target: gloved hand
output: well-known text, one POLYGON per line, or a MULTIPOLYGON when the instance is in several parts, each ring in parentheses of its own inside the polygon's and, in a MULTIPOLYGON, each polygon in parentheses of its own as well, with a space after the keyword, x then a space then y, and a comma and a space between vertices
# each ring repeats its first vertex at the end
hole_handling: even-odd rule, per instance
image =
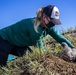
POLYGON ((13 55, 9 55, 8 58, 9 62, 10 61, 15 59, 13 55))
POLYGON ((70 48, 65 42, 61 42, 63 43, 61 44, 63 48, 63 52, 62 50, 60 57, 67 61, 74 61, 75 60, 75 56, 74 56, 72 48, 70 48))
POLYGON ((75 60, 73 61, 76 61, 76 47, 75 47, 73 48, 72 49, 72 54, 75 60))
POLYGON ((68 53, 65 51, 63 51, 58 54, 60 58, 61 58, 67 61, 74 61, 75 59, 73 55, 71 54, 73 53, 68 53))

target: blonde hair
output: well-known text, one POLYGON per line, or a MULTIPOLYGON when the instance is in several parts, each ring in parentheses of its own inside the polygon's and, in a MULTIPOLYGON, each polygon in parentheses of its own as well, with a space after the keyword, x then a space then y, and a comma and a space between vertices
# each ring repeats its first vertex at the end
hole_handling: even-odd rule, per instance
POLYGON ((40 20, 43 14, 43 8, 45 7, 41 7, 41 9, 40 7, 36 13, 38 19, 40 20))
POLYGON ((38 33, 37 28, 41 23, 41 18, 43 15, 43 8, 45 7, 41 7, 41 9, 40 7, 36 13, 36 17, 37 16, 35 20, 34 27, 34 28, 36 31, 36 33, 37 31, 38 33))

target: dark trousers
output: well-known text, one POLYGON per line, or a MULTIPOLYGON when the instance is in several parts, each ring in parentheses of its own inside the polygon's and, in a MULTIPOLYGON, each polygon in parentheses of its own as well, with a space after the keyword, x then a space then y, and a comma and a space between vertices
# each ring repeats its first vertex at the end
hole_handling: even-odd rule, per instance
POLYGON ((1 66, 5 66, 7 61, 8 55, 11 54, 18 56, 23 56, 28 49, 31 53, 32 51, 28 46, 22 47, 15 46, 9 42, 5 40, 4 41, 0 35, 0 64, 1 66))

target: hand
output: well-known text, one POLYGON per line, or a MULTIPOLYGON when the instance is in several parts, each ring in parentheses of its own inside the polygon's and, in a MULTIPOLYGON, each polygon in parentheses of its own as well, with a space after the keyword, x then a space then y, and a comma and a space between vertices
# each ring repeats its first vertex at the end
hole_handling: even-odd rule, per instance
MULTIPOLYGON (((75 59, 74 53, 73 52, 73 48, 70 48, 67 43, 63 42, 61 43, 63 44, 61 44, 63 48, 62 55, 60 55, 64 58, 63 59, 70 61, 74 61, 75 59)), ((75 49, 75 51, 76 51, 76 50, 75 49)))
POLYGON ((64 51, 63 51, 59 53, 58 52, 58 56, 66 61, 74 61, 75 59, 73 55, 71 54, 73 53, 69 53, 69 54, 64 51))
POLYGON ((76 59, 76 47, 75 47, 73 48, 72 49, 72 54, 76 59))

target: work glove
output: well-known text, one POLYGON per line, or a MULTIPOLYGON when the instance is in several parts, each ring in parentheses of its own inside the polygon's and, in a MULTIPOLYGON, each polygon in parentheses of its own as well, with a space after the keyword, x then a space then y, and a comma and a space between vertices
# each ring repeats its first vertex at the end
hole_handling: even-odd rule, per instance
POLYGON ((71 54, 73 53, 67 53, 64 51, 63 51, 58 54, 60 58, 64 59, 64 60, 73 62, 75 59, 73 55, 71 54))
POLYGON ((14 60, 16 58, 12 55, 9 55, 8 58, 9 61, 14 60))
POLYGON ((62 42, 61 46, 63 47, 63 51, 60 53, 59 53, 61 58, 67 61, 72 61, 72 63, 75 59, 74 53, 75 49, 73 52, 73 49, 68 46, 65 42, 62 42))
POLYGON ((72 54, 74 58, 74 61, 76 61, 76 47, 73 47, 72 50, 72 54))

